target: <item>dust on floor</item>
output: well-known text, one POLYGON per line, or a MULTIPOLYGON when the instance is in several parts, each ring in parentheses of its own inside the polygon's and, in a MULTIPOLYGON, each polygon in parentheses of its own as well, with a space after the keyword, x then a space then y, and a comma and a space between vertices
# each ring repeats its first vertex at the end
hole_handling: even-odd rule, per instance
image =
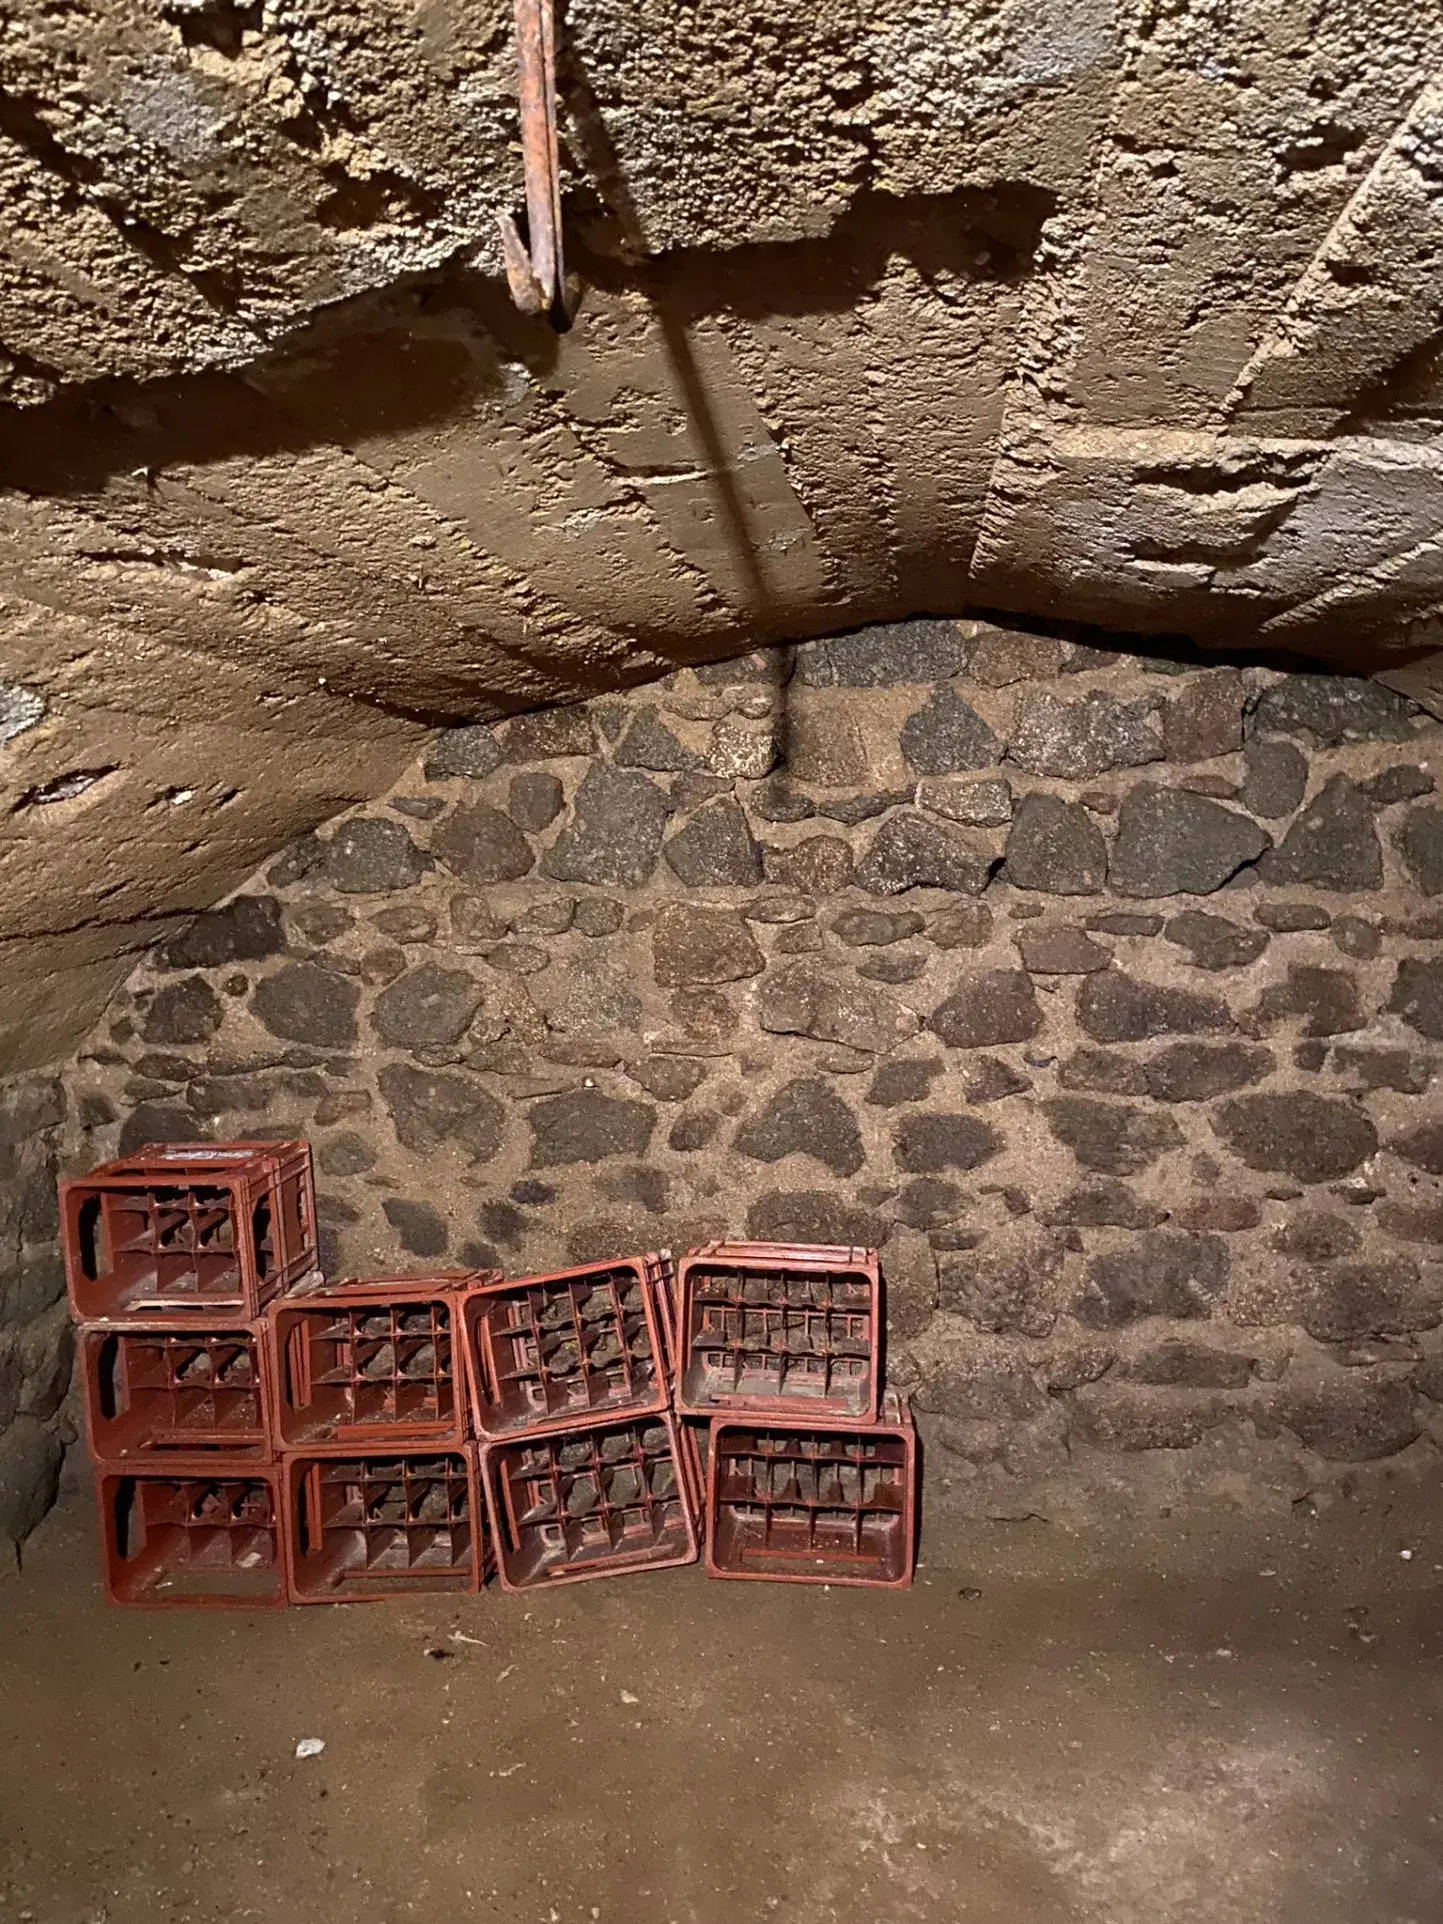
POLYGON ((704 1581, 695 1570, 572 1587, 524 1600, 500 1595, 240 1615, 104 1611, 97 1595, 88 1503, 74 1492, 28 1546, 22 1575, 0 1588, 0 1916, 9 1924, 397 1924, 477 1919, 513 1924, 1436 1924, 1443 1912, 1443 1515, 1377 1501, 1267 1527, 1239 1518, 1147 1520, 1128 1538, 1087 1539, 1039 1521, 980 1527, 974 1549, 925 1564, 910 1595, 704 1581), (324 1739, 321 1755, 296 1760, 305 1737, 324 1739))

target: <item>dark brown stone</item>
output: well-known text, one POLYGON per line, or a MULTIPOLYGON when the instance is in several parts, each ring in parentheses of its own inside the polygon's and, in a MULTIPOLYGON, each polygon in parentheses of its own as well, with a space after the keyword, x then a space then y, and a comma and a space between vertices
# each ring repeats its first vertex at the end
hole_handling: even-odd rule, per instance
POLYGON ((1040 1104, 1052 1135, 1072 1151, 1080 1166, 1111 1175, 1124 1176, 1136 1174, 1151 1166, 1161 1155, 1180 1146, 1184 1138, 1174 1119, 1166 1113, 1154 1113, 1125 1104, 1107 1103, 1083 1096, 1056 1096, 1040 1104))
POLYGON ((648 1104, 610 1097, 597 1090, 582 1089, 539 1100, 530 1107, 528 1118, 532 1132, 531 1166, 536 1168, 598 1161, 614 1155, 644 1156, 655 1125, 656 1111, 648 1104))
POLYGON ((1202 1344, 1174 1338, 1136 1356, 1127 1366, 1126 1373, 1132 1380, 1156 1386, 1204 1389, 1231 1389, 1245 1387, 1252 1378, 1252 1359, 1247 1355, 1224 1351, 1202 1344))
POLYGON ((962 1095, 969 1104, 985 1104, 1024 1092, 1033 1086, 1030 1080, 1000 1058, 985 1056, 965 1059, 959 1070, 962 1095))
POLYGON ((481 780, 502 764, 504 754, 494 730, 487 724, 470 724, 446 730, 436 739, 426 757, 423 770, 426 779, 432 781, 465 777, 481 780))
POLYGON ((1433 1076, 1434 1064, 1432 1058, 1405 1050, 1338 1045, 1332 1051, 1332 1071, 1337 1077, 1350 1079, 1364 1092, 1386 1087, 1403 1094, 1418 1095, 1427 1091, 1433 1076))
POLYGON ((280 903, 271 896, 239 896, 223 906, 198 915, 157 951, 157 966, 165 969, 212 968, 242 961, 261 960, 284 951, 280 903))
POLYGON ((621 888, 640 888, 650 879, 656 864, 664 828, 671 805, 663 791, 644 774, 595 762, 588 770, 574 798, 569 819, 541 864, 545 874, 558 880, 621 888))
POLYGON ((882 823, 856 873, 857 886, 874 895, 891 896, 916 886, 940 888, 970 895, 980 894, 986 886, 998 861, 984 841, 960 827, 934 819, 915 809, 906 808, 895 811, 882 823))
POLYGON ((697 1042, 707 1044, 723 1042, 734 1034, 739 1020, 735 1006, 720 988, 709 986, 678 988, 669 999, 670 1010, 680 1027, 697 1042))
POLYGON ((973 1116, 939 1113, 915 1113, 904 1118, 897 1127, 894 1139, 894 1157, 899 1167, 912 1173, 938 1173, 947 1169, 972 1170, 994 1157, 1004 1147, 1001 1135, 990 1125, 973 1116))
POLYGON ((1428 1119, 1393 1138, 1387 1145, 1392 1153, 1435 1176, 1443 1177, 1443 1121, 1428 1119))
POLYGON ((744 921, 732 911, 682 904, 669 904, 661 909, 652 930, 653 963, 657 982, 665 987, 738 981, 761 972, 766 960, 744 921))
POLYGON ((1261 1219, 1261 1205, 1254 1197, 1225 1195, 1206 1195, 1189 1198, 1175 1211, 1175 1219, 1180 1229, 1236 1233, 1256 1227, 1261 1219))
POLYGON ((1318 1265, 1355 1252, 1360 1248, 1362 1240, 1359 1230, 1344 1218, 1314 1210, 1298 1210, 1271 1235, 1272 1246, 1280 1253, 1298 1258, 1311 1265, 1318 1265))
POLYGON ((1061 1238, 1040 1225, 1016 1223, 989 1234, 979 1251, 952 1253, 939 1264, 940 1308, 966 1317, 983 1331, 1039 1338, 1050 1335, 1060 1310, 1066 1249, 1061 1238))
POLYGON ((914 911, 886 911, 854 908, 839 915, 830 923, 831 932, 845 945, 853 947, 882 946, 891 944, 921 932, 925 925, 923 917, 914 911))
POLYGON ((807 838, 789 848, 766 847, 763 852, 764 873, 767 881, 812 895, 835 893, 849 886, 853 873, 852 853, 848 843, 837 837, 819 835, 807 838))
POLYGON ((1407 1025, 1430 1040, 1443 1040, 1443 958, 1410 958, 1400 960, 1387 1009, 1389 1013, 1398 1014, 1407 1025))
POLYGON ((888 1225, 875 1216, 854 1206, 848 1199, 828 1191, 769 1191, 757 1197, 748 1208, 746 1227, 748 1237, 765 1241, 863 1247, 875 1247, 886 1241, 888 1225))
POLYGON ((1414 733, 1411 706, 1406 698, 1372 680, 1336 674, 1306 674, 1294 672, 1269 687, 1258 703, 1254 724, 1257 731, 1309 737, 1321 746, 1331 748, 1367 741, 1405 741, 1414 733))
POLYGON ((1362 1379, 1357 1372, 1343 1372, 1334 1380, 1283 1394, 1276 1405, 1279 1419, 1297 1434, 1305 1445, 1326 1460, 1340 1462, 1370 1461, 1392 1455, 1416 1439, 1422 1429, 1410 1384, 1396 1377, 1362 1379))
POLYGON ((1305 1036, 1322 1037, 1359 1030, 1366 1025, 1366 1017, 1360 1005, 1357 979, 1350 971, 1289 963, 1285 983, 1274 983, 1264 990, 1257 1007, 1257 1018, 1264 1024, 1281 1020, 1303 1020, 1305 1036))
POLYGON ((1118 1096, 1142 1096, 1148 1094, 1146 1074, 1142 1063, 1114 1051, 1080 1048, 1063 1061, 1058 1069, 1058 1081, 1064 1089, 1088 1091, 1118 1096))
POLYGON ((1254 920, 1268 929, 1279 932, 1296 932, 1327 928, 1332 920, 1329 910, 1315 904, 1283 900, 1262 902, 1253 907, 1254 920))
POLYGON ((993 688, 1011 685, 1019 681, 1050 679, 1062 671, 1065 645, 1055 638, 980 623, 967 658, 967 679, 993 688))
POLYGON ((1095 1040, 1107 1043, 1144 1040, 1157 1035, 1215 1033, 1232 1029, 1234 1024, 1226 1004, 1219 996, 1139 981, 1115 969, 1088 977, 1077 996, 1077 1016, 1083 1030, 1095 1040))
POLYGON ((751 887, 762 880, 762 853, 739 804, 724 796, 701 807, 682 828, 665 843, 665 860, 682 882, 691 887, 751 887))
POLYGON ((967 1199, 957 1185, 943 1178, 934 1176, 919 1176, 904 1185, 896 1197, 895 1212, 901 1222, 920 1230, 934 1230, 954 1221, 967 1204, 967 1199))
POLYGON ((1382 857, 1371 807, 1353 782, 1344 776, 1334 776, 1296 819, 1281 844, 1268 850, 1258 863, 1258 875, 1269 885, 1299 885, 1337 891, 1373 890, 1381 887, 1383 879, 1382 857))
POLYGON ((925 972, 928 961, 926 953, 913 949, 889 949, 870 952, 858 959, 854 965, 859 976, 887 984, 898 985, 916 980, 925 972))
POLYGON ((1115 768, 1136 766, 1161 759, 1163 751, 1156 698, 1150 697, 1123 703, 1100 691, 1071 702, 1049 692, 1026 693, 1018 702, 1009 758, 1034 773, 1073 781, 1084 780, 1115 768))
POLYGON ((1087 974, 1108 967, 1112 956, 1107 948, 1093 941, 1080 928, 1061 926, 1019 929, 1013 938, 1026 968, 1034 974, 1087 974))
POLYGON ((757 991, 757 1020, 762 1029, 773 1033, 800 1034, 877 1054, 884 1053, 909 1039, 918 1029, 917 1016, 885 991, 859 982, 833 979, 810 961, 786 962, 767 973, 757 991))
POLYGON ((1380 1200, 1374 1219, 1379 1229, 1396 1240, 1431 1247, 1435 1253, 1443 1246, 1443 1199, 1436 1198, 1414 1204, 1380 1200))
POLYGON ((209 1041, 220 1027, 223 1017, 223 1005, 203 976, 192 975, 166 985, 155 993, 146 1007, 142 1022, 142 1035, 147 1042, 174 1045, 194 1044, 209 1041))
POLYGON ((1240 793, 1242 804, 1250 813, 1268 820, 1278 820, 1290 815, 1303 800, 1307 785, 1308 765, 1306 758, 1296 746, 1286 741, 1253 739, 1244 747, 1244 778, 1240 793))
POLYGON ((655 1055, 628 1063, 627 1075, 656 1100, 670 1103, 684 1101, 692 1095, 708 1073, 708 1064, 693 1058, 675 1055, 655 1055))
POLYGON ((325 874, 330 886, 344 893, 364 894, 393 891, 414 885, 423 871, 423 861, 403 823, 383 818, 360 818, 341 824, 325 847, 325 874))
POLYGON ((501 1104, 478 1082, 469 1076, 393 1063, 381 1068, 377 1082, 401 1145, 425 1155, 454 1140, 467 1150, 474 1161, 488 1161, 496 1155, 505 1133, 506 1113, 501 1104))
POLYGON ((784 1085, 738 1129, 732 1144, 736 1153, 770 1164, 794 1153, 810 1156, 839 1176, 853 1175, 862 1167, 863 1155, 857 1120, 830 1083, 818 1077, 798 1077, 784 1085))
POLYGON ((434 1258, 446 1253, 449 1237, 447 1221, 432 1204, 390 1197, 382 1203, 383 1214, 396 1233, 401 1247, 409 1253, 422 1258, 434 1258))
POLYGON ((573 926, 579 934, 592 939, 602 938, 614 933, 621 927, 624 916, 621 903, 609 897, 583 896, 576 900, 573 917, 573 926))
POLYGON ((1388 767, 1360 784, 1361 791, 1373 806, 1382 808, 1430 794, 1435 788, 1434 776, 1417 765, 1397 764, 1388 767))
POLYGON ((1123 801, 1109 865, 1109 885, 1118 893, 1137 898, 1156 898, 1179 893, 1206 894, 1217 890, 1243 867, 1256 861, 1270 846, 1270 837, 1251 819, 1212 800, 1179 789, 1140 784, 1123 801))
POLYGON ((692 1153, 703 1149, 713 1140, 722 1119, 711 1111, 700 1110, 686 1113, 678 1118, 671 1129, 668 1139, 669 1145, 673 1150, 684 1153, 692 1153))
POLYGON ((1076 1313, 1081 1322, 1095 1328, 1115 1327, 1153 1315, 1189 1319, 1208 1316, 1229 1274, 1230 1260, 1226 1245, 1217 1235, 1146 1232, 1121 1248, 1098 1255, 1088 1266, 1086 1288, 1076 1313))
POLYGON ((411 1050, 443 1047, 457 1041, 466 1031, 482 1003, 482 991, 476 980, 464 971, 447 969, 429 961, 401 975, 378 997, 370 1020, 382 1042, 411 1050))
POLYGON ((566 706, 539 710, 517 716, 505 724, 498 736, 507 761, 523 763, 555 758, 593 755, 596 745, 590 715, 583 706, 566 706))
POLYGON ((1194 1041, 1181 1041, 1165 1047, 1147 1061, 1145 1072, 1147 1091, 1156 1099, 1169 1102, 1191 1102, 1211 1099, 1261 1081, 1277 1066, 1271 1050, 1237 1042, 1216 1044, 1194 1041))
POLYGON ((1017 888, 1059 895, 1098 894, 1105 882, 1108 854, 1103 836, 1081 806, 1041 792, 1023 797, 1014 814, 1006 845, 1006 879, 1017 888))
POLYGON ((1164 918, 1157 914, 1123 911, 1103 911, 1089 915, 1084 925, 1090 930, 1120 938, 1131 937, 1151 937, 1159 933, 1164 925, 1164 918))
POLYGON ((1022 970, 991 969, 975 972, 929 1018, 929 1026, 947 1046, 961 1048, 987 1047, 1028 1040, 1041 1029, 1043 1018, 1030 977, 1022 970))
POLYGON ((1331 929, 1332 939, 1339 950, 1351 958, 1361 960, 1375 960, 1381 951, 1382 937, 1380 929, 1359 916, 1343 915, 1335 918, 1331 929))
POLYGON ((286 965, 257 984, 249 1006, 269 1032, 286 1040, 331 1047, 349 1047, 358 1040, 356 1019, 359 991, 354 982, 319 963, 301 962, 286 965))
POLYGON ((1069 1399, 1073 1428, 1079 1440, 1099 1449, 1129 1452, 1159 1449, 1175 1450, 1196 1447, 1209 1431, 1232 1414, 1226 1401, 1217 1396, 1199 1396, 1184 1402, 1173 1388, 1165 1391, 1139 1386, 1106 1383, 1094 1388, 1085 1388, 1069 1399))
POLYGON ((360 1136, 351 1132, 345 1132, 320 1145, 316 1153, 316 1165, 323 1174, 335 1177, 347 1177, 363 1173, 374 1167, 377 1157, 374 1148, 360 1136))
POLYGON ((966 903, 944 911, 929 920, 926 931, 927 939, 943 950, 983 947, 990 937, 994 923, 992 911, 983 903, 966 903))
POLYGON ((519 828, 537 834, 548 827, 561 812, 564 805, 564 792, 560 780, 549 772, 533 770, 519 773, 512 779, 508 793, 508 813, 519 828))
POLYGON ((1239 1096, 1221 1104, 1212 1117, 1215 1132, 1247 1166, 1260 1171, 1278 1171, 1304 1183, 1335 1181, 1350 1174, 1378 1149, 1377 1131, 1369 1118, 1353 1102, 1320 1096, 1307 1090, 1239 1096))
POLYGON ((662 721, 655 709, 643 706, 636 709, 612 756, 615 765, 665 773, 676 773, 699 769, 702 759, 693 751, 685 747, 662 721))
POLYGON ((918 618, 875 626, 801 645, 796 652, 796 680, 812 687, 876 688, 940 681, 961 673, 966 665, 967 643, 960 625, 949 619, 918 618))
POLYGON ((456 809, 435 831, 432 846, 436 855, 451 871, 470 883, 487 884, 518 879, 531 871, 535 855, 525 837, 508 816, 484 803, 456 809))
POLYGON ((901 730, 900 746, 905 760, 914 773, 925 778, 987 768, 1001 759, 1002 746, 992 729, 952 687, 944 683, 933 690, 924 706, 910 717, 901 730))
POLYGON ((1167 1211, 1141 1198, 1122 1181, 1101 1180, 1086 1187, 1073 1190, 1042 1212, 1042 1220, 1051 1225, 1084 1228, 1114 1227, 1137 1230, 1154 1228, 1166 1218, 1167 1211))
POLYGON ((1212 971, 1248 966, 1268 947, 1270 937, 1262 930, 1243 927, 1226 918, 1198 911, 1191 911, 1173 917, 1167 922, 1165 933, 1168 940, 1188 950, 1193 967, 1212 971))
POLYGON ((1190 764, 1237 751, 1242 743, 1243 679, 1238 669, 1225 667, 1203 671, 1189 680, 1164 711, 1163 736, 1167 759, 1190 764))
POLYGON ((940 1058, 902 1059, 882 1063, 876 1069, 865 1098, 868 1104, 884 1107, 895 1107, 902 1104, 925 1100, 932 1082, 945 1066, 940 1058))

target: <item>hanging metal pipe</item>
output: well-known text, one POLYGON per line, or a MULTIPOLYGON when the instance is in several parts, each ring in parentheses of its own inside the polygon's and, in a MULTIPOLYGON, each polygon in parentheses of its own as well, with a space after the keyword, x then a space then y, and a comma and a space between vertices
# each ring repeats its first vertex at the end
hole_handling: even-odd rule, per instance
POLYGON ((510 213, 498 216, 509 286, 517 306, 524 312, 550 315, 554 324, 566 325, 555 73, 556 61, 554 0, 514 0, 521 132, 528 237, 524 243, 510 213))

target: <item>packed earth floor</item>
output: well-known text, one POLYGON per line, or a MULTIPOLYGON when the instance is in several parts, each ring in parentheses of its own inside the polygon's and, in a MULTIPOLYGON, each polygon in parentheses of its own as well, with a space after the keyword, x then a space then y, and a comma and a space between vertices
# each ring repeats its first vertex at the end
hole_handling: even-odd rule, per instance
POLYGON ((234 1924, 246 1918, 340 1924, 469 1919, 515 1924, 1322 1924, 1434 1924, 1443 1912, 1443 1611, 1443 1521, 1425 1493, 1375 1483, 1283 1518, 1146 1516, 1079 1535, 1043 1518, 935 1527, 909 1594, 713 1581, 690 1569, 551 1592, 254 1613, 105 1611, 100 1600, 88 1490, 71 1486, 3 1587, 0 1916, 12 1924, 234 1924), (304 1738, 324 1740, 320 1755, 296 1759, 304 1738))

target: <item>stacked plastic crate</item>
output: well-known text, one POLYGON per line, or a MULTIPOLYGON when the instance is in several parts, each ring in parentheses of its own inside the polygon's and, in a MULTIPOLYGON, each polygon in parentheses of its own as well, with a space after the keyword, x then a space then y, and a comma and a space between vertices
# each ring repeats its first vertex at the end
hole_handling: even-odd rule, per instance
POLYGON ((675 1406, 705 1468, 705 1559, 709 1576, 900 1587, 911 1582, 915 1552, 918 1453, 910 1413, 898 1395, 883 1388, 883 1284, 875 1250, 757 1243, 707 1245, 681 1257, 675 1290, 678 1343, 675 1406))
POLYGON ((700 1491, 670 1403, 675 1354, 670 1257, 650 1254, 477 1287, 462 1298, 461 1309, 474 1419, 501 1583, 512 1592, 691 1562, 697 1558, 700 1491))
POLYGON ((309 1147, 300 1141, 199 1146, 155 1145, 61 1185, 61 1204, 68 1288, 79 1331, 90 1446, 95 1459, 106 1589, 115 1603, 256 1606, 285 1601, 281 1471, 274 1446, 266 1305, 315 1269, 315 1214, 309 1147))
POLYGON ((387 1276, 329 1283, 317 1276, 270 1305, 266 1333, 276 1441, 281 1458, 287 1593, 296 1604, 362 1600, 423 1592, 479 1590, 490 1571, 491 1555, 474 1445, 471 1441, 458 1313, 466 1290, 494 1279, 496 1272, 460 1272, 427 1276, 387 1276))
POLYGON ((79 1338, 108 1596, 117 1603, 254 1607, 480 1589, 493 1569, 512 1592, 697 1561, 703 1539, 709 1575, 893 1586, 910 1582, 915 1545, 916 1447, 909 1412, 882 1384, 882 1279, 874 1250, 741 1243, 624 1258, 507 1281, 496 1271, 326 1281, 318 1271, 310 1146, 297 1142, 153 1146, 61 1186, 68 1282, 79 1338))

